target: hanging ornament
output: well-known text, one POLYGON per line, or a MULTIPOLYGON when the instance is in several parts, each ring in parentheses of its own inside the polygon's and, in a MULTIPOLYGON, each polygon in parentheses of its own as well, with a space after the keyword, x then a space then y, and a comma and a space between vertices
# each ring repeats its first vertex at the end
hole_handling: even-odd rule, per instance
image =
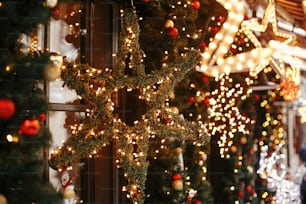
POLYGON ((14 115, 15 111, 15 106, 14 102, 10 99, 6 98, 2 98, 1 100, 0 98, 0 119, 6 120, 10 118, 14 115))
POLYGON ((38 120, 33 118, 31 119, 27 119, 23 121, 21 125, 19 130, 19 134, 21 134, 29 136, 33 136, 37 134, 40 130, 40 124, 38 120))
POLYGON ((247 185, 245 188, 247 192, 251 192, 252 190, 252 186, 251 185, 247 185))
POLYGON ((175 173, 172 177, 173 182, 172 185, 175 190, 183 190, 183 183, 181 174, 177 173, 175 173))
POLYGON ((57 8, 55 8, 54 10, 53 8, 52 17, 57 20, 58 18, 59 20, 60 14, 60 10, 57 8))
POLYGON ((237 194, 237 195, 239 198, 243 198, 244 194, 244 192, 243 191, 239 191, 237 194))
POLYGON ((174 189, 179 191, 182 190, 183 190, 183 184, 182 180, 177 180, 173 181, 173 184, 172 185, 174 189))
POLYGON ((57 3, 57 0, 46 0, 45 2, 45 6, 52 9, 53 8, 57 5, 58 1, 57 3))
POLYGON ((197 0, 193 0, 191 4, 193 8, 193 9, 198 10, 200 9, 200 2, 197 0))
POLYGON ((67 170, 63 171, 63 172, 61 176, 61 181, 62 185, 63 197, 65 199, 71 199, 75 198, 75 191, 73 182, 71 177, 70 176, 68 171, 67 170))
POLYGON ((195 98, 193 97, 189 97, 188 100, 189 103, 192 104, 195 102, 195 98))
POLYGON ((174 38, 178 36, 178 29, 174 27, 170 27, 168 30, 168 36, 173 37, 174 38))
POLYGON ((199 46, 202 52, 206 49, 207 45, 205 42, 201 42, 199 46))
POLYGON ((42 113, 39 115, 39 118, 41 122, 45 122, 46 120, 46 114, 42 113))
POLYGON ((0 204, 7 204, 7 200, 5 196, 2 194, 0 194, 0 204))
POLYGON ((224 16, 218 16, 217 19, 218 22, 223 23, 225 19, 224 16))
POLYGON ((244 136, 240 138, 240 144, 246 144, 247 142, 247 138, 244 136))
POLYGON ((63 57, 60 55, 56 53, 51 53, 50 59, 51 63, 45 68, 44 73, 45 79, 49 81, 53 81, 57 79, 61 76, 61 69, 63 62, 63 57))
POLYGON ((173 28, 174 26, 174 22, 171 20, 169 19, 165 21, 164 26, 166 28, 173 28))
POLYGON ((197 200, 193 202, 195 203, 193 204, 201 204, 203 203, 199 200, 197 200))
POLYGON ((203 101, 202 99, 202 104, 207 107, 210 105, 210 100, 207 96, 203 101))

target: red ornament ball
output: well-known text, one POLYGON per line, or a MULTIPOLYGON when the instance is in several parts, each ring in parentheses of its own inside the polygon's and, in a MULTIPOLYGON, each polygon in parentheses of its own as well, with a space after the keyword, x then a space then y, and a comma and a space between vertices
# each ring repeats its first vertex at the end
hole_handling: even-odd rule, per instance
POLYGON ((2 98, 1 100, 0 98, 0 119, 6 120, 10 118, 14 115, 15 111, 15 106, 14 102, 10 99, 6 98, 2 98))
POLYGON ((207 44, 205 42, 201 42, 199 46, 202 51, 207 47, 207 44))
POLYGON ((260 95, 256 94, 254 97, 256 101, 260 100, 260 95))
POLYGON ((251 192, 252 188, 251 185, 248 185, 245 187, 246 191, 251 192))
POLYGON ((219 28, 217 27, 212 27, 211 30, 212 33, 215 34, 219 32, 219 28))
POLYGON ((176 27, 172 27, 168 29, 168 36, 173 37, 173 38, 178 36, 178 32, 179 33, 177 28, 176 27))
POLYGON ((43 113, 39 115, 39 117, 40 121, 45 122, 46 120, 46 115, 43 113))
POLYGON ((205 98, 202 102, 203 105, 205 106, 209 106, 210 104, 210 99, 209 98, 205 98))
POLYGON ((197 200, 193 202, 195 203, 193 204, 201 204, 203 203, 199 200, 197 200))
POLYGON ((21 134, 23 134, 29 136, 33 136, 37 134, 40 130, 40 124, 38 120, 33 118, 31 119, 27 119, 23 121, 20 127, 19 132, 21 134))
POLYGON ((208 77, 204 75, 201 77, 201 80, 203 84, 207 84, 209 81, 208 77))
POLYGON ((173 181, 177 180, 181 180, 182 178, 182 176, 178 173, 176 173, 172 175, 172 180, 175 180, 173 181))
POLYGON ((193 103, 195 102, 195 98, 193 97, 189 97, 188 102, 192 104, 193 103))
POLYGON ((217 19, 218 22, 223 23, 225 19, 224 16, 218 16, 217 19))
POLYGON ((58 8, 54 8, 56 9, 53 9, 52 17, 56 19, 58 19, 60 15, 60 10, 58 8))
POLYGON ((193 0, 191 4, 193 8, 193 9, 198 10, 200 9, 200 5, 201 6, 199 1, 195 0, 194 1, 193 0))
POLYGON ((243 191, 239 191, 237 195, 239 198, 243 198, 244 194, 244 192, 243 191))

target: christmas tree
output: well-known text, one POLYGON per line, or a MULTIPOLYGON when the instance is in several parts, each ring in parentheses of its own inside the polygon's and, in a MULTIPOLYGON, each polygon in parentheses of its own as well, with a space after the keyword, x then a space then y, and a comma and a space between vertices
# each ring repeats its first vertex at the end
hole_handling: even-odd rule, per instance
POLYGON ((61 203, 61 196, 49 185, 46 171, 48 167, 46 151, 50 145, 51 139, 51 135, 49 130, 46 126, 46 112, 48 108, 48 103, 42 87, 45 79, 50 80, 54 79, 55 75, 59 75, 59 69, 50 59, 50 54, 40 51, 38 45, 37 33, 38 25, 48 22, 51 13, 51 9, 55 6, 56 2, 31 1, 5 1, 0 3, 1 28, 0 51, 0 83, 1 87, 0 94, 0 170, 0 189, 1 203, 57 203, 61 203))

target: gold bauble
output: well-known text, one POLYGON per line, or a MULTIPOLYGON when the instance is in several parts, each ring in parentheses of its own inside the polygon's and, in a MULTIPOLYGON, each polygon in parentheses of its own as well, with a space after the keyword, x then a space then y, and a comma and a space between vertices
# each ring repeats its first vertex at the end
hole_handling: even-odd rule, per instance
POLYGON ((236 153, 237 151, 237 147, 235 146, 231 146, 230 149, 232 153, 236 153))
POLYGON ((240 140, 240 144, 246 144, 247 142, 247 138, 245 137, 241 137, 240 140))
POLYGON ((0 204, 7 204, 7 200, 5 196, 2 194, 0 194, 0 204))
POLYGON ((173 28, 174 26, 174 22, 171 20, 169 19, 165 21, 164 26, 166 28, 173 28))
POLYGON ((74 198, 75 196, 75 191, 73 189, 69 188, 67 189, 65 189, 63 193, 63 198, 68 199, 74 198))
POLYGON ((46 67, 44 71, 44 75, 45 79, 49 81, 53 81, 57 79, 61 76, 61 68, 60 68, 56 66, 52 63, 50 64, 46 67))
POLYGON ((177 180, 173 181, 173 184, 172 185, 175 190, 183 190, 183 181, 181 180, 177 180))
POLYGON ((182 153, 182 148, 181 147, 177 147, 176 149, 175 147, 175 152, 178 154, 182 153))

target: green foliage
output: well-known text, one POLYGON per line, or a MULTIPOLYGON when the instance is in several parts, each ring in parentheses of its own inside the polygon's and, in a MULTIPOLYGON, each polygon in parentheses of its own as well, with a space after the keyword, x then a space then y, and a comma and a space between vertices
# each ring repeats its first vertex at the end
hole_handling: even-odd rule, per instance
POLYGON ((44 77, 44 71, 50 63, 49 54, 36 52, 30 53, 23 53, 19 50, 22 45, 19 40, 20 34, 30 34, 36 30, 38 24, 46 23, 50 16, 51 12, 49 8, 45 7, 43 1, 28 0, 18 1, 2 1, 0 9, 1 36, 0 43, 0 99, 10 99, 14 106, 14 114, 10 117, 0 119, 0 189, 0 194, 4 195, 10 204, 19 203, 34 203, 55 204, 61 202, 61 197, 48 183, 43 174, 48 166, 45 156, 44 150, 50 146, 51 142, 51 134, 43 119, 49 106, 42 88, 44 77), (28 119, 38 121, 39 132, 29 135, 25 132, 20 131, 23 122, 28 119), (11 136, 14 140, 9 140, 11 136))

